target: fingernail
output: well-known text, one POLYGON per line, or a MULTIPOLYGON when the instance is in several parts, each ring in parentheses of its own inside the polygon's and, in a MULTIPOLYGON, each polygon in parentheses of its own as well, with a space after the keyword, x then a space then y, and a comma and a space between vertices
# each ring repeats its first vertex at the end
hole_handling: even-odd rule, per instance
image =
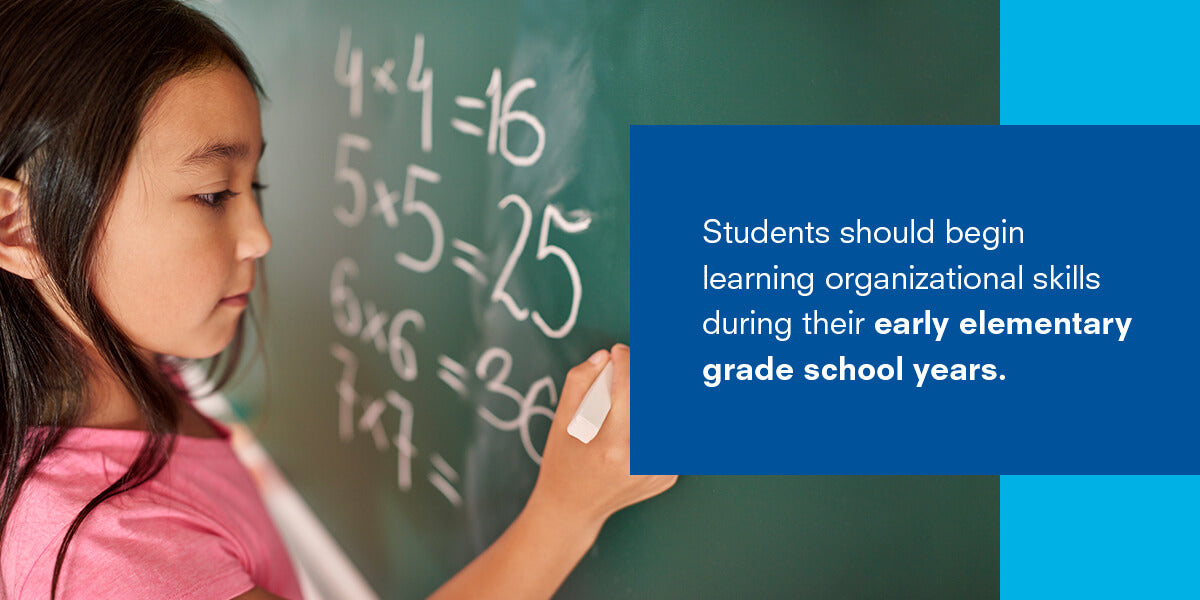
POLYGON ((606 360, 607 356, 607 350, 599 350, 592 355, 588 360, 591 364, 598 365, 602 364, 606 360))

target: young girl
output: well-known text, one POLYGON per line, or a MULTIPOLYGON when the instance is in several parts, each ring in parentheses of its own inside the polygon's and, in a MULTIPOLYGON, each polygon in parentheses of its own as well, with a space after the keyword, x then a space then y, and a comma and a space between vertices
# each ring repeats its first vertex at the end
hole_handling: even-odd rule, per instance
MULTIPOLYGON (((257 263, 272 245, 257 202, 256 167, 264 147, 260 125, 257 78, 235 43, 206 17, 174 0, 0 0, 0 387, 4 396, 0 428, 0 598, 300 598, 296 577, 246 473, 233 459, 224 430, 194 411, 167 358, 214 358, 216 381, 224 384, 236 362, 257 263)), ((434 594, 439 598, 549 598, 593 541, 605 519, 618 509, 662 492, 675 478, 628 475, 629 349, 619 344, 571 370, 545 447, 541 473, 525 509, 497 542, 434 594), (602 432, 587 446, 565 435, 566 422, 607 360, 615 363, 613 407, 602 432)))

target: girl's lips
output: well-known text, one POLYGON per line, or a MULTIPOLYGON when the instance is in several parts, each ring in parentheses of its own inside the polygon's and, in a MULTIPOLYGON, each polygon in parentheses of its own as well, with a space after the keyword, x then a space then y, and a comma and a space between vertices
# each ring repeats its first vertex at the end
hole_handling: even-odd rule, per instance
POLYGON ((235 307, 244 307, 248 304, 249 300, 248 294, 241 294, 224 298, 220 301, 220 305, 235 307))

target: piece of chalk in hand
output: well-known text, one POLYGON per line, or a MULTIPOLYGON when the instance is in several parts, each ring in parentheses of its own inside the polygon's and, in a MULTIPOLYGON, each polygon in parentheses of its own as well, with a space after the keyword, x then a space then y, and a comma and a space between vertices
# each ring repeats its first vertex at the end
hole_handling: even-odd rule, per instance
POLYGON ((584 443, 590 442, 598 433, 611 407, 611 387, 614 369, 610 360, 588 390, 574 416, 568 425, 567 432, 584 443))

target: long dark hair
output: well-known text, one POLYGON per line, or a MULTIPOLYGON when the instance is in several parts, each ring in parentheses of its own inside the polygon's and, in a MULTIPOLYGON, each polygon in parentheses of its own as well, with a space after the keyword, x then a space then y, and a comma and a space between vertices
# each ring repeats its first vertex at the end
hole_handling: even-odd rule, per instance
MULTIPOLYGON (((88 503, 74 519, 59 548, 51 591, 53 598, 69 542, 85 518, 99 503, 147 482, 165 466, 173 447, 177 425, 179 392, 156 363, 148 365, 94 297, 89 283, 100 230, 138 137, 143 115, 152 96, 171 78, 204 70, 227 60, 240 69, 260 95, 262 87, 238 45, 208 17, 176 0, 0 0, 0 177, 22 182, 31 222, 32 237, 59 298, 96 349, 100 360, 117 375, 137 403, 150 435, 126 473, 88 503)), ((0 269, 0 446, 0 540, 24 482, 84 414, 87 375, 86 344, 57 318, 32 281, 0 269)), ((243 334, 241 326, 232 346, 210 364, 218 386, 227 382, 238 362, 243 334)))

